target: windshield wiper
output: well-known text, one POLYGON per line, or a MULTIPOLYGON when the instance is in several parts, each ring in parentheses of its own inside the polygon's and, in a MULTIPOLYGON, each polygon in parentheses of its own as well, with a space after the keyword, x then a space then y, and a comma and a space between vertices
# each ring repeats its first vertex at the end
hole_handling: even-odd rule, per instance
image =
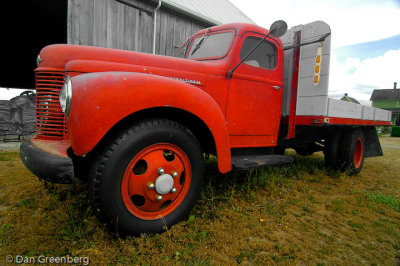
POLYGON ((201 46, 205 38, 205 35, 209 32, 210 28, 208 28, 201 38, 200 40, 194 48, 192 52, 191 53, 192 56, 201 46))

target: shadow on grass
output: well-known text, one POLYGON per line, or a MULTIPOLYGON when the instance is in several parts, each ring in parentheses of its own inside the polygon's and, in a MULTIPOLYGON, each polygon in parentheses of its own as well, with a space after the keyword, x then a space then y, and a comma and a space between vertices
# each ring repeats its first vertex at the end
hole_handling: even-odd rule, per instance
POLYGON ((219 173, 217 165, 217 159, 214 157, 209 158, 205 163, 206 173, 205 184, 213 186, 217 192, 223 194, 233 188, 244 189, 246 190, 252 187, 255 189, 272 185, 287 184, 294 180, 304 179, 311 182, 316 182, 316 178, 322 175, 326 175, 333 178, 339 177, 342 174, 338 171, 325 168, 323 157, 311 156, 305 157, 293 154, 289 155, 294 158, 294 162, 290 164, 258 168, 244 171, 242 170, 233 170, 226 174, 219 173))
POLYGON ((325 168, 323 157, 317 155, 304 157, 291 152, 289 155, 294 158, 294 162, 290 164, 280 165, 253 169, 245 171, 241 170, 233 170, 226 174, 219 174, 216 157, 211 157, 205 161, 206 175, 205 180, 205 184, 202 191, 202 201, 206 205, 201 207, 209 208, 211 206, 218 206, 218 202, 225 202, 231 200, 235 195, 239 194, 239 196, 251 201, 255 196, 256 191, 260 189, 273 193, 280 191, 280 187, 291 187, 293 183, 299 180, 303 180, 307 182, 318 183, 324 178, 328 177, 334 179, 339 178, 342 174, 341 172, 325 168))

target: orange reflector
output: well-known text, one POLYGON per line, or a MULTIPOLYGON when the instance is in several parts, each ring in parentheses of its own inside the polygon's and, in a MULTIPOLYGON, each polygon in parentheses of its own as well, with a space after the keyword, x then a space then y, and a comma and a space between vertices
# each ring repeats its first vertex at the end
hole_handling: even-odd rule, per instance
POLYGON ((319 76, 314 76, 314 82, 316 85, 319 81, 319 76))
POLYGON ((311 124, 323 124, 323 119, 311 119, 311 124))
POLYGON ((321 61, 321 57, 322 56, 318 55, 316 57, 316 62, 318 65, 321 61))
POLYGON ((315 68, 315 73, 319 73, 320 71, 320 67, 318 64, 315 68))

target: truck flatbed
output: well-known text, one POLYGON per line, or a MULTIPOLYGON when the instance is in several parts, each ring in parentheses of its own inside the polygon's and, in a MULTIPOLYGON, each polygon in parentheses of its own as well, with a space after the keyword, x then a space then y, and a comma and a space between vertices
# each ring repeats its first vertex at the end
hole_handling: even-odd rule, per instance
POLYGON ((372 126, 391 126, 391 112, 381 109, 329 98, 328 94, 331 32, 329 26, 325 23, 321 21, 316 21, 308 24, 296 26, 287 31, 285 35, 281 37, 284 47, 285 52, 284 85, 282 111, 282 117, 288 122, 294 137, 294 127, 297 125, 349 125, 372 126))

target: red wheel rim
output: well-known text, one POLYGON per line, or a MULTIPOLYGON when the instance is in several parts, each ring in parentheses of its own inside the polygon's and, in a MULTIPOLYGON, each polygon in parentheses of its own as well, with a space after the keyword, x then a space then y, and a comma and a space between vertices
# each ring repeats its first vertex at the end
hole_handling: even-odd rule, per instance
POLYGON ((161 218, 169 214, 179 206, 187 195, 190 185, 192 176, 192 172, 190 162, 185 152, 176 145, 160 143, 149 146, 138 153, 130 162, 127 167, 123 176, 121 187, 121 192, 123 201, 128 210, 135 216, 140 218, 149 220, 161 218), (164 170, 163 173, 160 169, 164 170))
POLYGON ((363 142, 361 138, 358 138, 356 142, 354 154, 354 164, 355 168, 359 168, 361 166, 363 155, 363 142))

